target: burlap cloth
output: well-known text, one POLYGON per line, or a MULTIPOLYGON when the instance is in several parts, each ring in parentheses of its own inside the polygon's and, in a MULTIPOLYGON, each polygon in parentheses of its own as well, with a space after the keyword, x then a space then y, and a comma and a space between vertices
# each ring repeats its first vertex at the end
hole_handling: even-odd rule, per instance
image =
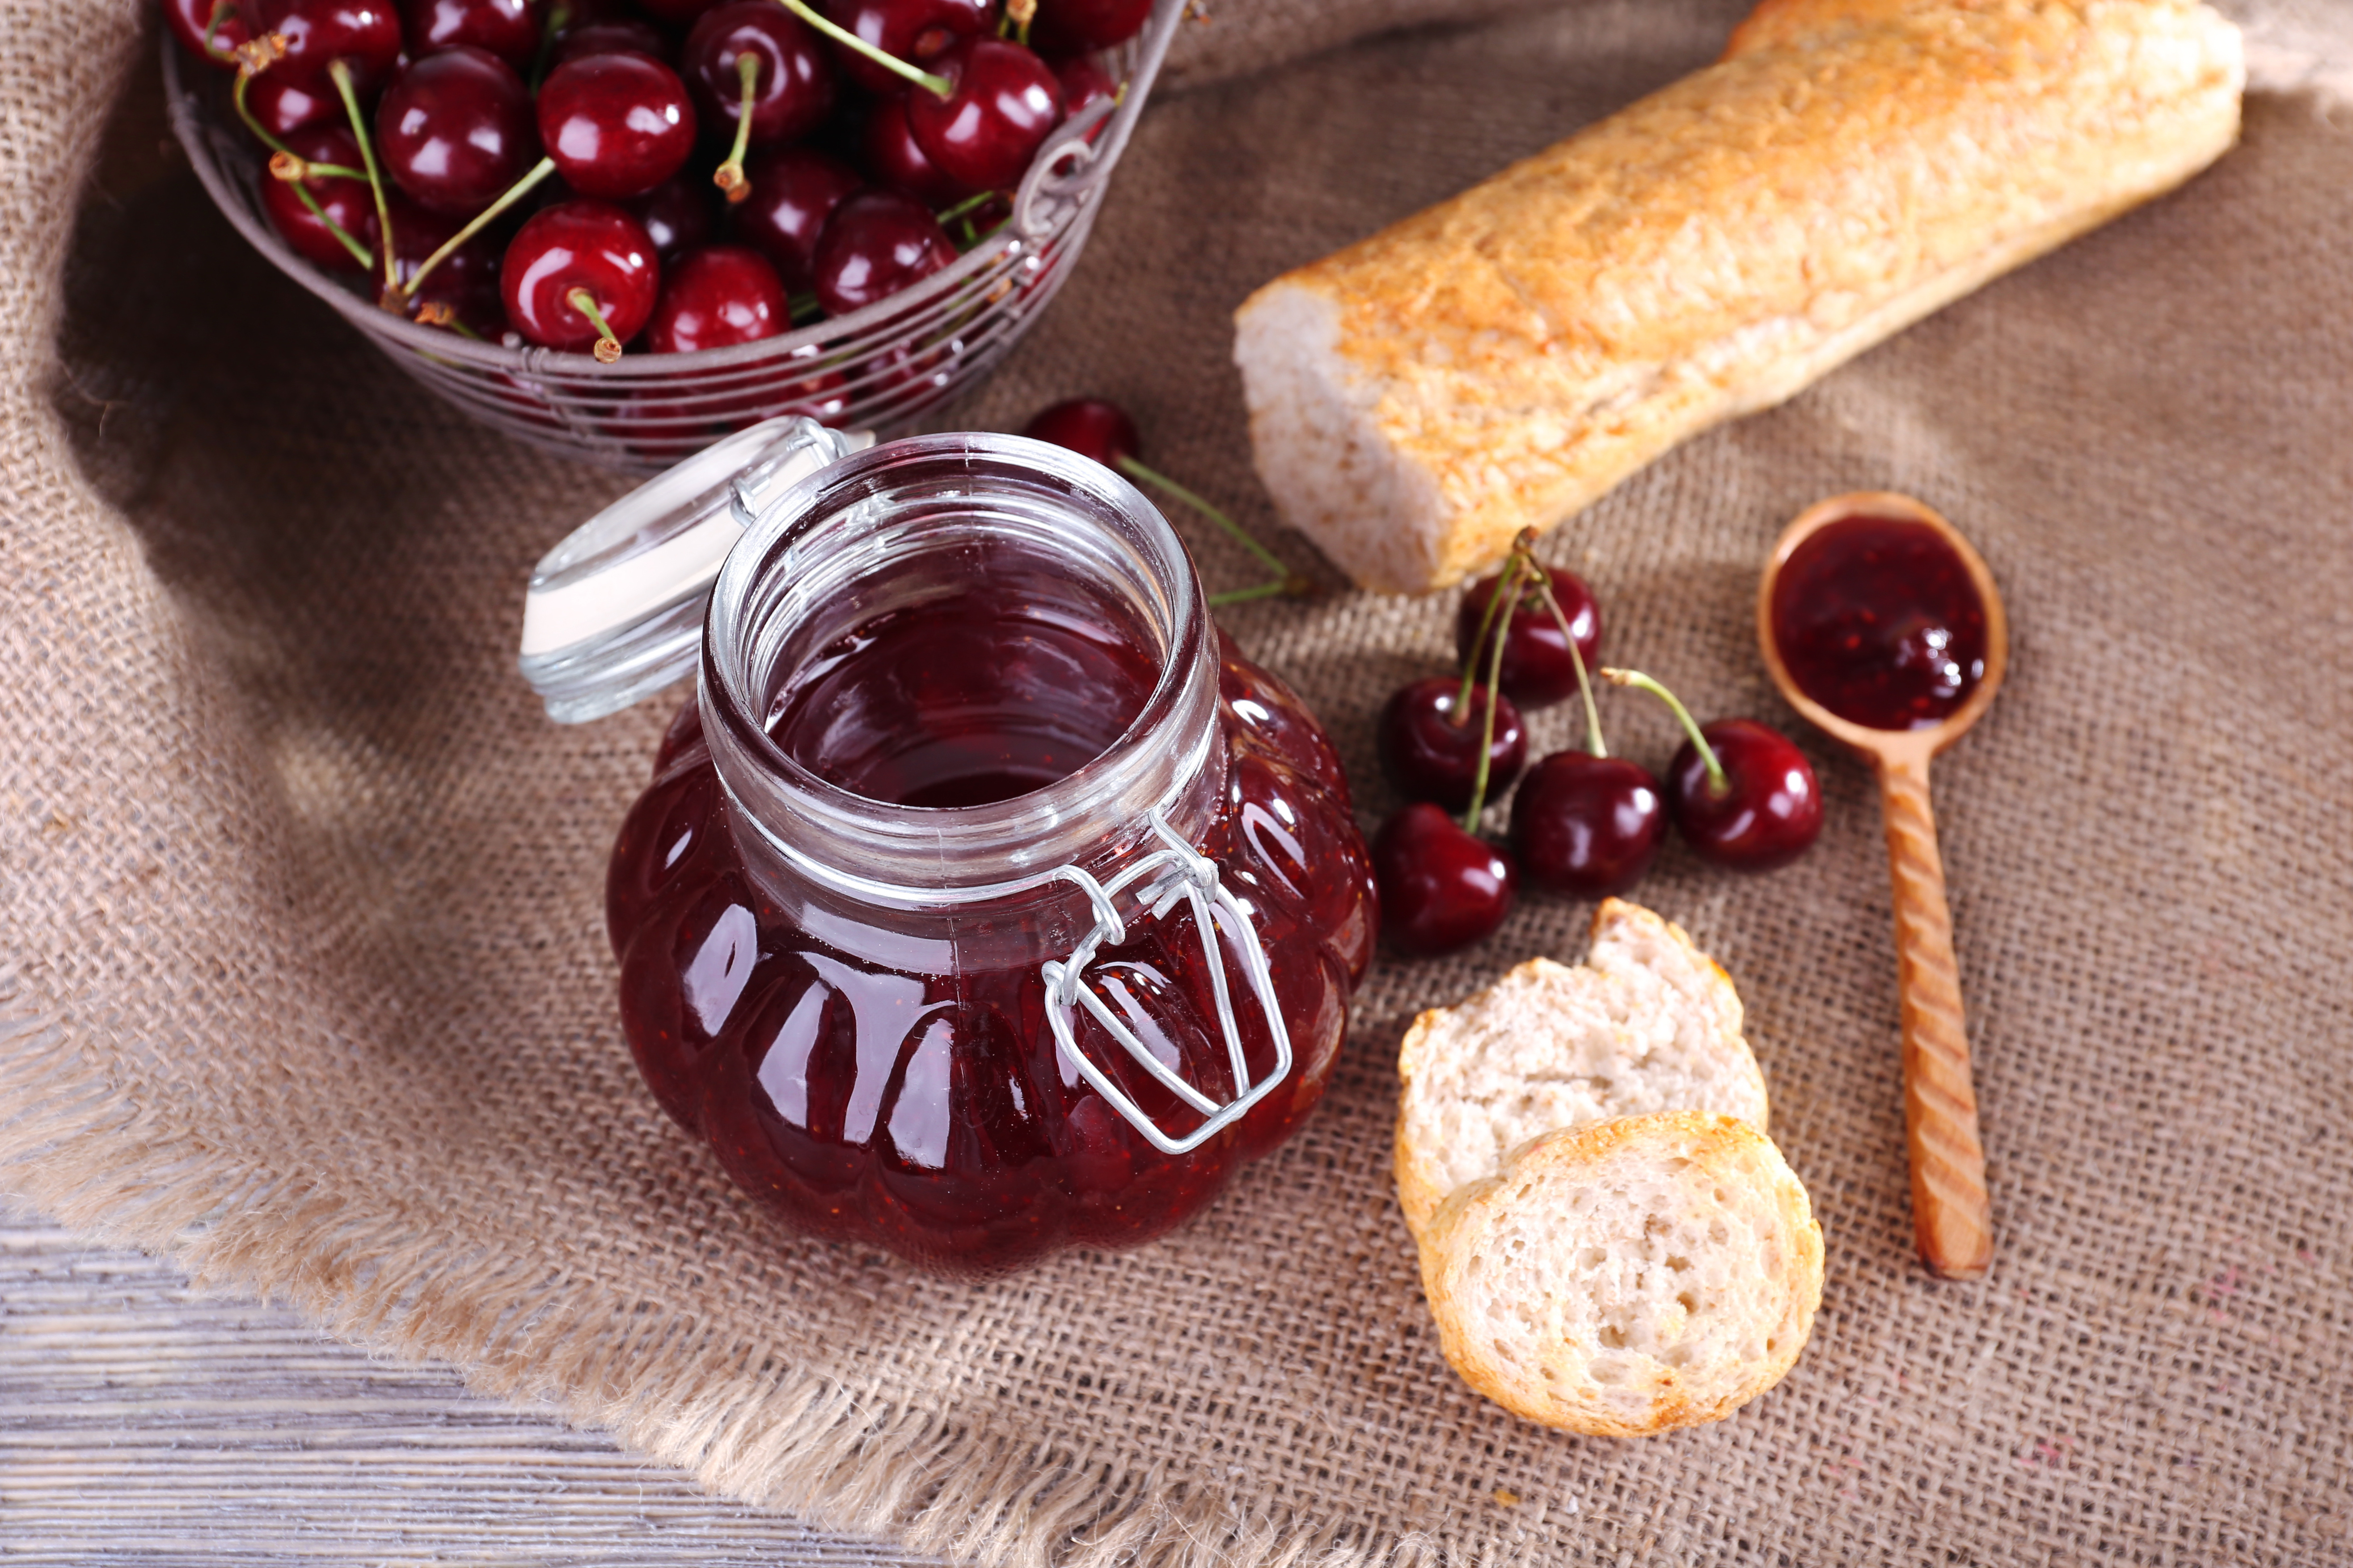
MULTIPOLYGON (((1831 806, 1818 849, 1763 880, 1711 873, 1672 847, 1641 896, 1689 927, 1739 982, 1786 1149, 1828 1232, 1830 1277, 1811 1346, 1784 1384, 1725 1424, 1641 1443, 1576 1439, 1525 1426, 1470 1395, 1440 1362, 1387 1173, 1395 1046, 1405 1019, 1535 952, 1577 956, 1588 909, 1538 897, 1464 959, 1378 968, 1324 1109, 1194 1226, 1132 1255, 1081 1255, 978 1289, 786 1234, 756 1213, 640 1089, 618 1036, 598 900, 605 854, 670 702, 580 730, 544 723, 512 668, 521 584, 536 555, 623 483, 483 433, 431 399, 239 244, 159 146, 152 42, 132 3, 12 4, 0 40, 5 411, 0 428, 0 963, 13 972, 0 1063, 0 1183, 69 1220, 168 1252, 212 1281, 293 1301, 343 1335, 457 1364, 484 1392, 537 1397, 755 1502, 994 1562, 2344 1563, 2348 1553, 2348 1247, 2353 759, 2353 138, 2314 92, 2252 97, 2244 144, 2193 185, 1938 315, 1779 410, 1691 444, 1555 535, 1548 551, 1598 587, 1614 654, 1675 682, 1702 711, 1778 719, 1749 637, 1754 574, 1781 521, 1826 492, 1892 485, 1933 500, 1978 540, 2006 591, 2017 636, 2009 689, 1936 775, 1990 1155, 1999 1254, 1984 1284, 1932 1284, 1912 1258, 1899 1119, 1887 886, 1866 773, 1809 737, 1831 806)), ((1287 56, 1446 5, 1224 5, 1151 113, 1071 288, 959 422, 1004 429, 1051 397, 1096 390, 1135 410, 1155 462, 1271 527, 1248 465, 1227 313, 1255 283, 1450 192, 1711 56, 1742 0, 1595 0, 1287 56)), ((1297 683, 1335 730, 1371 819, 1392 805, 1375 773, 1369 721, 1388 689, 1442 662, 1452 605, 1345 595, 1230 612, 1239 638, 1297 683)), ((2353 21, 2318 0, 2259 39, 2272 78, 2342 79, 2353 21)), ((1629 697, 1609 710, 1623 750, 1661 763, 1672 741, 1662 714, 1629 697)), ((1183 519, 1213 586, 1249 580, 1240 553, 1183 519)))

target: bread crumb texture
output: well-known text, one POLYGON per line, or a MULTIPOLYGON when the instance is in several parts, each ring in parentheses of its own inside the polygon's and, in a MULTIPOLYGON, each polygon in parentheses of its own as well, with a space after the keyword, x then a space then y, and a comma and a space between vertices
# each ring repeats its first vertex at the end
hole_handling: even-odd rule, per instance
POLYGON ((1641 906, 1609 899, 1596 912, 1587 963, 1573 967, 1535 957, 1458 1005, 1424 1012, 1411 1026, 1401 1047, 1396 1171, 1407 1226, 1419 1237, 1449 1193, 1501 1169, 1509 1152, 1535 1136, 1565 1127, 1668 1110, 1691 1110, 1739 1118, 1764 1131, 1768 1110, 1766 1081, 1742 1033, 1742 1006, 1731 981, 1678 927, 1641 906))
POLYGON ((1787 1373, 1804 1346, 1821 1297, 1823 1242, 1804 1189, 1770 1141, 1750 1124, 1732 1118, 1674 1110, 1558 1131, 1525 1144, 1500 1173, 1458 1191, 1438 1215, 1421 1254, 1424 1282, 1447 1360, 1474 1390, 1519 1415, 1546 1426, 1594 1436, 1637 1436, 1719 1419, 1768 1389, 1787 1373))

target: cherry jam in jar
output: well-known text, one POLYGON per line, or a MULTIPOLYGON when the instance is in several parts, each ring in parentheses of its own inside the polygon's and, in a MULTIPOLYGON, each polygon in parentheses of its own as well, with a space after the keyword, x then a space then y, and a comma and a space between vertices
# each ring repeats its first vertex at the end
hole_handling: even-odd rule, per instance
POLYGON ((647 1083, 671 1118, 710 1143, 738 1184, 794 1226, 961 1275, 1006 1271, 1062 1247, 1125 1247, 1157 1236, 1202 1208, 1238 1166, 1280 1145, 1321 1098, 1378 926, 1369 865, 1332 745, 1293 694, 1211 626, 1192 566, 1163 518, 1123 480, 1083 458, 1018 437, 967 435, 902 440, 833 464, 778 501, 727 558, 705 626, 698 695, 672 724, 610 860, 607 903, 628 1040, 647 1083), (1183 1142, 1250 1089, 1261 1096, 1193 1148, 1183 1142))

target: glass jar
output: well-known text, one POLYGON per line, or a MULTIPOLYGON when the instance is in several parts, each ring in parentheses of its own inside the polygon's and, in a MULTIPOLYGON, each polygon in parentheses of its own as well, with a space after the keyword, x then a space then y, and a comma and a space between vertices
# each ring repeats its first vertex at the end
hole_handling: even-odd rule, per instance
POLYGON ((1066 1246, 1121 1247, 1158 1236, 1209 1202, 1237 1167, 1282 1143, 1322 1095, 1378 926, 1369 867, 1333 748, 1295 696, 1214 628, 1188 557, 1161 515, 1123 479, 1082 457, 1018 437, 964 435, 905 439, 834 462, 765 503, 720 571, 703 628, 698 694, 671 726, 610 860, 607 903, 627 1037, 646 1081, 669 1114, 711 1144, 737 1183, 794 1225, 956 1273, 996 1273, 1066 1246))

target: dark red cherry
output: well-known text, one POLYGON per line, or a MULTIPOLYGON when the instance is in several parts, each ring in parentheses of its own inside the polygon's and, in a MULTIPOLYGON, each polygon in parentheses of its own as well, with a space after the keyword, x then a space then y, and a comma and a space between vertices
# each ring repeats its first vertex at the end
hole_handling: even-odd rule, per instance
POLYGON ((714 441, 759 422, 762 416, 739 395, 682 395, 656 385, 634 391, 603 427, 645 459, 666 464, 705 447, 714 441))
POLYGON ((569 299, 574 289, 586 289, 617 341, 634 337, 650 317, 659 295, 659 256, 643 226, 619 206, 593 200, 572 200, 543 209, 526 221, 507 246, 501 269, 501 293, 509 325, 531 342, 559 350, 587 351, 601 337, 596 323, 569 299))
MULTIPOLYGON (((291 184, 266 174, 258 184, 261 205, 273 227, 299 255, 331 271, 359 272, 367 270, 302 202, 291 184)), ((302 182, 323 213, 362 247, 373 251, 377 243, 379 226, 372 193, 364 180, 315 175, 302 182)), ((298 131, 284 139, 289 150, 303 160, 356 169, 364 166, 357 141, 346 128, 320 125, 298 131)))
POLYGON ((972 188, 952 178, 934 163, 914 139, 908 117, 906 94, 902 92, 878 99, 870 106, 862 129, 860 153, 868 175, 877 184, 905 193, 930 206, 945 208, 975 194, 972 188))
POLYGON ((818 301, 829 315, 844 315, 882 300, 950 266, 958 254, 930 211, 908 196, 888 191, 869 191, 847 199, 839 206, 821 235, 813 260, 813 284, 818 301))
MULTIPOLYGON (((1090 55, 1076 55, 1051 61, 1051 68, 1064 93, 1064 119, 1075 119, 1087 108, 1100 100, 1116 98, 1120 87, 1113 78, 1090 55)), ((1090 142, 1102 132, 1100 125, 1087 134, 1090 142)))
POLYGON ((670 51, 669 42, 653 26, 637 17, 624 17, 565 28, 558 37, 550 57, 550 70, 572 61, 601 54, 633 52, 660 60, 670 51))
MULTIPOLYGON (((1467 713, 1457 717, 1456 703, 1461 687, 1458 677, 1441 676, 1419 679, 1399 689, 1383 709, 1377 730, 1377 750, 1395 785, 1408 799, 1432 802, 1458 814, 1467 808, 1472 795, 1485 725, 1486 688, 1474 685, 1467 713)), ((1508 697, 1496 705, 1486 787, 1489 800, 1500 799, 1526 763, 1526 738, 1520 716, 1508 697)))
POLYGON ((1053 405, 1035 416, 1021 433, 1027 437, 1065 447, 1116 470, 1121 458, 1135 458, 1140 453, 1140 437, 1133 419, 1116 405, 1100 398, 1082 397, 1053 405))
POLYGON ((734 397, 691 394, 657 383, 632 390, 603 426, 606 433, 628 445, 639 458, 667 464, 756 420, 735 413, 738 402, 734 397))
POLYGON ((691 172, 683 171, 648 194, 619 204, 643 225, 665 262, 686 249, 709 243, 715 234, 714 191, 707 179, 695 179, 691 172))
POLYGON ((843 202, 866 187, 864 180, 844 163, 815 149, 797 146, 767 150, 754 156, 744 165, 751 194, 733 207, 736 236, 761 250, 790 288, 808 288, 818 243, 827 223, 843 202))
POLYGON ((562 24, 555 29, 559 39, 572 30, 619 21, 642 21, 638 9, 628 0, 563 0, 560 5, 552 0, 534 0, 550 20, 562 24))
POLYGON ((268 72, 331 97, 337 96, 328 72, 332 62, 341 58, 349 68, 354 90, 364 100, 392 74, 404 45, 399 17, 389 0, 252 0, 261 31, 281 34, 287 45, 284 56, 268 68, 268 72))
POLYGON ((743 104, 739 56, 749 53, 756 59, 750 144, 760 147, 799 138, 817 128, 832 109, 836 95, 835 73, 816 32, 773 0, 733 0, 704 14, 691 31, 681 56, 680 69, 693 94, 705 133, 721 142, 733 140, 743 104))
MULTIPOLYGON (((898 59, 928 68, 929 63, 957 39, 976 36, 992 27, 995 19, 989 0, 830 0, 819 6, 828 18, 860 38, 898 59)), ((848 46, 836 43, 831 46, 842 72, 870 92, 883 96, 901 92, 907 85, 905 79, 848 46)))
POLYGON ((689 353, 761 340, 786 331, 791 323, 787 295, 774 268, 755 251, 745 246, 722 245, 688 252, 663 271, 659 298, 645 330, 645 346, 656 353, 689 353))
POLYGON ((385 172, 401 190, 425 207, 468 216, 486 206, 538 161, 539 144, 532 102, 522 79, 500 58, 477 47, 459 46, 412 62, 385 89, 375 116, 377 146, 385 172))
POLYGON ((1626 759, 1566 750, 1542 758, 1522 783, 1512 805, 1511 845, 1527 878, 1539 888, 1580 898, 1596 899, 1624 892, 1639 882, 1652 862, 1665 836, 1667 819, 1659 782, 1645 769, 1626 759))
POLYGON ((839 372, 814 368, 818 348, 809 345, 793 352, 773 375, 749 389, 717 393, 693 392, 656 384, 636 393, 608 426, 613 434, 651 458, 671 459, 763 420, 786 416, 805 416, 838 426, 848 414, 845 377, 839 372))
POLYGON ((526 69, 533 61, 541 38, 541 26, 529 0, 405 0, 405 35, 410 51, 419 57, 462 46, 485 49, 518 70, 526 69))
POLYGON ((1380 908, 1381 934, 1392 947, 1410 956, 1435 956, 1465 948, 1492 935, 1510 912, 1516 890, 1517 873, 1509 857, 1471 833, 1434 804, 1418 803, 1404 807, 1382 825, 1371 849, 1380 908))
POLYGON ((253 0, 160 0, 167 26, 183 46, 224 68, 237 68, 235 49, 254 35, 248 19, 253 0), (210 28, 211 44, 208 49, 205 37, 210 28), (219 9, 218 20, 215 20, 216 4, 219 9))
POLYGON ((1701 730, 1725 773, 1725 788, 1716 791, 1695 747, 1687 740, 1671 763, 1666 780, 1667 803, 1677 829, 1701 858, 1737 870, 1759 872, 1778 868, 1799 858, 1818 838, 1823 816, 1817 777, 1804 754, 1781 732, 1750 719, 1727 719, 1706 723, 1701 730))
POLYGON ((1031 45, 1045 53, 1073 54, 1108 48, 1140 34, 1150 15, 1154 0, 1040 0, 1029 34, 1031 45))
POLYGON ((537 110, 539 134, 546 153, 571 187, 584 195, 616 200, 645 195, 678 172, 694 148, 697 121, 682 83, 670 68, 646 56, 615 52, 578 58, 551 71, 540 90, 537 110))
MULTIPOLYGON (((1504 692, 1525 711, 1536 710, 1577 696, 1576 668, 1558 625, 1538 593, 1525 592, 1507 622, 1500 683, 1504 692)), ((1548 569, 1554 595, 1576 637, 1588 677, 1595 679, 1601 632, 1598 604, 1588 586, 1574 574, 1556 569, 1548 569)), ((1500 577, 1491 574, 1466 592, 1458 609, 1456 634, 1458 655, 1466 660, 1500 577)))
POLYGON ((849 409, 848 378, 838 370, 818 367, 814 363, 821 351, 813 343, 790 353, 780 374, 783 378, 777 384, 762 388, 759 394, 761 417, 770 417, 786 414, 806 416, 829 426, 842 424, 849 409))
POLYGON ((925 344, 896 343, 860 364, 850 386, 860 403, 889 405, 890 417, 906 417, 937 402, 950 390, 965 347, 960 338, 925 344))
POLYGON ((1063 118, 1062 90, 1053 73, 1034 52, 1006 40, 982 36, 954 43, 925 67, 949 81, 953 89, 944 98, 920 85, 911 88, 906 96, 908 123, 916 142, 930 161, 944 174, 977 190, 1009 187, 1018 182, 1039 146, 1063 118))
POLYGON ((688 28, 703 15, 718 4, 721 0, 636 0, 637 5, 661 23, 675 28, 688 28))
POLYGON ((246 107, 265 131, 282 141, 297 129, 323 124, 348 125, 348 115, 340 99, 329 83, 303 84, 281 78, 273 70, 266 70, 247 83, 246 107))

